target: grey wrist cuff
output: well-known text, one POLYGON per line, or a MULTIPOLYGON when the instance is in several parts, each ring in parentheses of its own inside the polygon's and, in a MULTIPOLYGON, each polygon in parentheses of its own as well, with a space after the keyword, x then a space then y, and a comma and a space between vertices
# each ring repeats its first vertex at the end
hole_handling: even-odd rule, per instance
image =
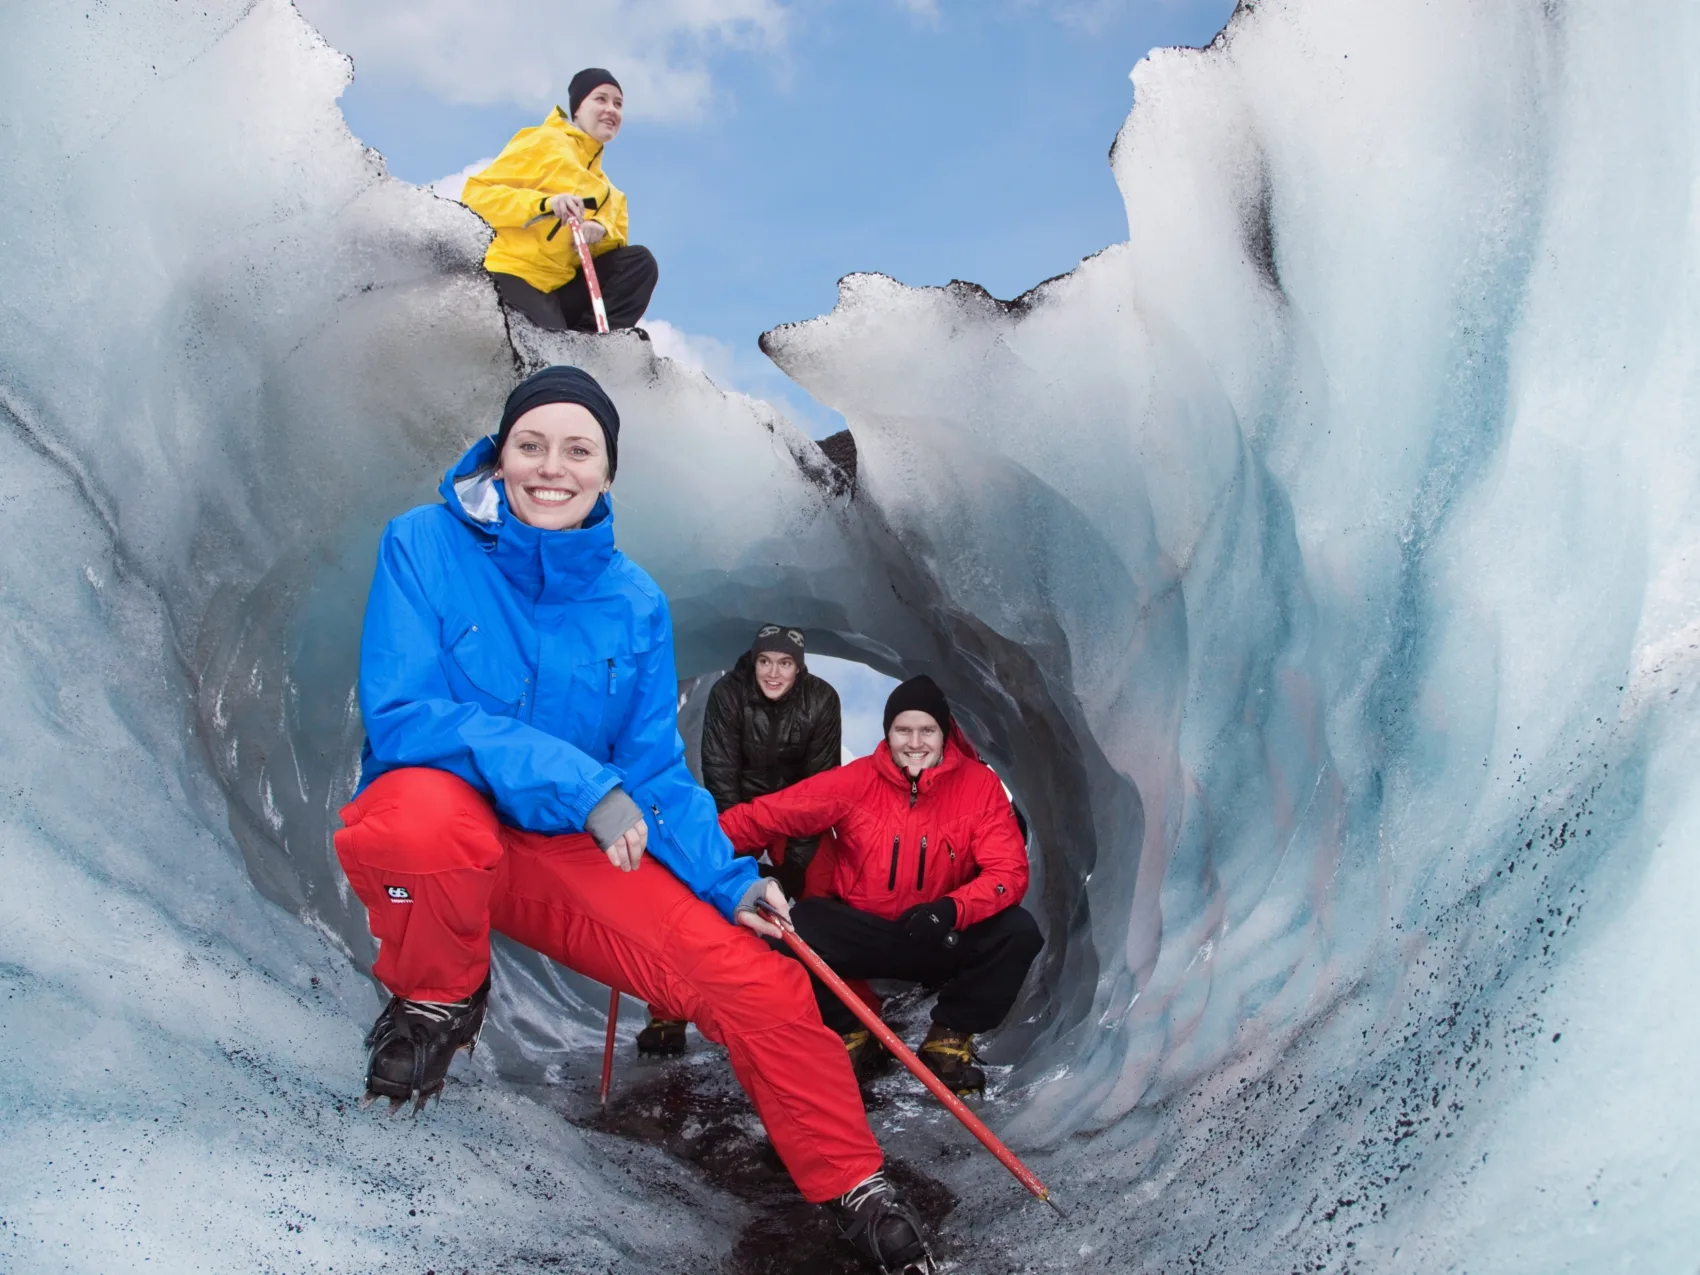
POLYGON ((755 901, 766 894, 767 878, 757 877, 746 888, 737 906, 733 911, 755 911, 755 901))
POLYGON ((584 830, 593 837, 600 848, 606 850, 624 834, 643 819, 643 812, 633 799, 622 788, 616 787, 610 791, 594 805, 585 818, 584 830))

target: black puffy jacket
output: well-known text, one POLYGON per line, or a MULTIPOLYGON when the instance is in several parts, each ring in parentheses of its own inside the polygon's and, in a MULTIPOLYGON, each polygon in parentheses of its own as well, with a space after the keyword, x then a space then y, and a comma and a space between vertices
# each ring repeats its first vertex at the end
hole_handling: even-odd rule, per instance
MULTIPOLYGON (((768 700, 755 680, 753 655, 746 651, 731 671, 719 679, 711 690, 704 717, 701 756, 703 782, 722 812, 740 803, 784 789, 808 777, 841 764, 841 712, 838 694, 829 683, 801 668, 796 683, 780 701, 768 700)), ((799 873, 814 856, 819 837, 791 839, 786 848, 786 866, 799 873)))

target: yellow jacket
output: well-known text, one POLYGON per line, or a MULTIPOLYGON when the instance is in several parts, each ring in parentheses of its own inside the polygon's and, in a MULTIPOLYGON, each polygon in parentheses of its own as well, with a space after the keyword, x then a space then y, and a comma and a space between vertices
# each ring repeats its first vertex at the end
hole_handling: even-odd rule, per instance
POLYGON ((560 193, 596 200, 596 209, 586 215, 603 226, 608 233, 590 249, 593 258, 628 242, 627 204, 624 194, 612 185, 601 169, 602 144, 572 124, 566 113, 557 105, 541 125, 520 130, 486 169, 466 181, 461 201, 496 230, 483 262, 488 271, 516 275, 543 292, 552 292, 575 278, 580 264, 569 228, 564 227, 550 240, 549 233, 560 223, 551 215, 528 228, 524 224, 546 211, 547 199, 560 193))

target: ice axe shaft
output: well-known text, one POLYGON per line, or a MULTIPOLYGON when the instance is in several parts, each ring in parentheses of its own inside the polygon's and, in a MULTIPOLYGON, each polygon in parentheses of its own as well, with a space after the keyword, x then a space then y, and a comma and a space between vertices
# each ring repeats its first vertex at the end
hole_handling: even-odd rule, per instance
POLYGON ((610 331, 605 307, 597 275, 585 236, 582 221, 573 218, 569 223, 591 301, 598 332, 604 334, 610 331))
POLYGON ((1056 1211, 1059 1217, 1067 1217, 1047 1189, 1007 1146, 939 1079, 847 984, 799 936, 791 922, 763 900, 757 899, 756 905, 780 930, 783 941, 821 983, 826 985, 844 1004, 946 1107, 1029 1191, 1056 1211))
POLYGON ((608 1012, 604 1054, 602 1064, 599 1095, 601 1104, 606 1106, 610 1094, 616 1034, 621 995, 617 988, 611 988, 608 1012))

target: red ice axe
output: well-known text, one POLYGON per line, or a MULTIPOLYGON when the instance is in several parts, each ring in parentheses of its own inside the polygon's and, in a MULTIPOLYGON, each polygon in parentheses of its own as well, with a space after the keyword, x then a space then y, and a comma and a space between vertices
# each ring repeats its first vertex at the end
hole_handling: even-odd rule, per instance
MULTIPOLYGON (((606 334, 610 331, 604 302, 590 251, 584 235, 582 221, 578 219, 569 219, 566 224, 570 226, 575 248, 579 256, 597 325, 597 333, 606 334)), ((525 222, 523 228, 527 228, 546 218, 557 214, 545 211, 525 222)), ((557 223, 545 238, 552 239, 559 230, 561 222, 557 216, 557 223)), ((588 206, 594 207, 594 201, 589 201, 588 206)))
POLYGON ((585 238, 582 221, 573 218, 569 223, 591 301, 598 332, 604 335, 610 331, 604 303, 592 257, 585 238))
POLYGON ((798 935, 792 923, 764 900, 757 899, 755 905, 780 931, 783 940, 814 976, 829 988, 895 1057, 899 1059, 1023 1185, 1040 1200, 1048 1204, 1063 1219, 1067 1216, 1048 1190, 1006 1145, 939 1079, 879 1017, 798 935))

